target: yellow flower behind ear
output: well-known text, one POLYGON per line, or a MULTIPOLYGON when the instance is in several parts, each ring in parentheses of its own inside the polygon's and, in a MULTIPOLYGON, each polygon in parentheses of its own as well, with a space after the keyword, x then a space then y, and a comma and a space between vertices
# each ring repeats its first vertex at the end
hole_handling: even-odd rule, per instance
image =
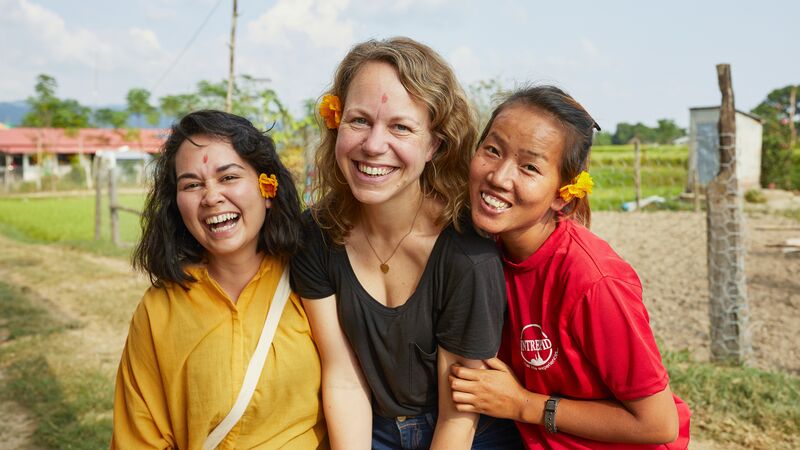
POLYGON ((341 119, 341 112, 342 112, 340 99, 334 95, 324 95, 319 107, 319 112, 325 122, 326 126, 330 129, 338 129, 341 119))
POLYGON ((568 202, 575 198, 584 198, 585 195, 592 193, 593 184, 594 184, 592 179, 588 172, 582 171, 574 180, 572 184, 563 186, 559 191, 560 195, 564 201, 568 202))
POLYGON ((276 197, 278 186, 278 182, 274 174, 268 176, 264 173, 261 173, 259 177, 259 186, 262 196, 267 199, 276 197))

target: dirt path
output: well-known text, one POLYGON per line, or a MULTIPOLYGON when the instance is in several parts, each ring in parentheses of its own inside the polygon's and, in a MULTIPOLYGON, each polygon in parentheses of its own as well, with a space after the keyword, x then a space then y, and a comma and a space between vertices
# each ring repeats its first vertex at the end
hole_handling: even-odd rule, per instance
MULTIPOLYGON (((706 230, 705 215, 687 212, 621 213, 593 213, 593 231, 611 243, 612 247, 631 263, 643 281, 645 302, 651 317, 651 324, 657 337, 662 338, 665 348, 674 350, 689 349, 696 360, 707 360, 709 355, 708 291, 706 261, 706 230)), ((777 216, 752 215, 747 218, 747 255, 745 263, 750 311, 750 326, 753 342, 753 366, 769 370, 781 370, 796 374, 800 374, 800 274, 800 254, 783 254, 778 248, 766 247, 793 237, 800 237, 799 223, 777 216), (796 228, 773 231, 763 230, 764 227, 796 228)))
MULTIPOLYGON (((133 309, 147 286, 144 278, 134 275, 126 261, 103 257, 63 247, 22 243, 0 236, 0 280, 19 289, 54 316, 73 324, 69 329, 59 334, 59 344, 69 349, 68 354, 56 350, 46 356, 49 363, 56 367, 87 365, 113 377, 127 332, 128 324, 133 309)), ((0 406, 0 449, 34 449, 30 439, 35 429, 35 425, 25 407, 14 402, 2 402, 0 406)), ((0 366, 0 382, 2 382, 2 366, 0 366)))

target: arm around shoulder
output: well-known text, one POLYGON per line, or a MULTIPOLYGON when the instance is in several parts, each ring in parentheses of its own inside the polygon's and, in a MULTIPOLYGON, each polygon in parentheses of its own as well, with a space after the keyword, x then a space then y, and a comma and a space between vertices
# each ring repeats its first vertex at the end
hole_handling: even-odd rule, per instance
POLYGON ((307 314, 314 338, 320 353, 322 365, 322 377, 323 407, 332 449, 369 449, 371 445, 372 427, 372 414, 369 388, 362 374, 358 361, 345 336, 338 319, 335 295, 316 300, 302 299, 307 314))

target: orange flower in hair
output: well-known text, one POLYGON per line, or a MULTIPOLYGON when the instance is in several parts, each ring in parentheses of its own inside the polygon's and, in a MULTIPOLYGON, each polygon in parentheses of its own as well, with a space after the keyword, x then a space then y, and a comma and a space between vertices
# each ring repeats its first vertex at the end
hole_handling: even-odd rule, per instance
POLYGON ((586 194, 591 194, 594 183, 588 172, 582 171, 572 182, 574 183, 563 186, 559 191, 560 195, 565 202, 569 202, 574 198, 584 198, 586 194))
POLYGON ((261 173, 259 177, 259 186, 261 194, 265 199, 273 198, 276 196, 278 187, 278 180, 274 174, 268 176, 264 173, 261 173))
POLYGON ((342 111, 340 99, 335 95, 324 95, 319 107, 319 112, 326 124, 327 128, 332 129, 338 129, 341 119, 341 115, 342 111))

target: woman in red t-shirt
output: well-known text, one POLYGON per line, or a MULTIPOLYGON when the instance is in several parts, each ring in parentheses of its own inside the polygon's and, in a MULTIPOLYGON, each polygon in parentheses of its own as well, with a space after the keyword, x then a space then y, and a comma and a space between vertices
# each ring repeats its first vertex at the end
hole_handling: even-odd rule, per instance
POLYGON ((642 286, 634 270, 603 241, 588 230, 590 212, 587 194, 591 193, 592 181, 586 170, 594 129, 600 129, 583 107, 562 90, 548 85, 517 90, 493 112, 470 166, 470 196, 474 225, 495 236, 502 247, 509 308, 499 358, 484 361, 489 369, 472 369, 455 365, 451 369, 451 387, 458 410, 514 419, 528 448, 687 448, 689 438, 689 407, 672 393, 642 300, 642 286))

